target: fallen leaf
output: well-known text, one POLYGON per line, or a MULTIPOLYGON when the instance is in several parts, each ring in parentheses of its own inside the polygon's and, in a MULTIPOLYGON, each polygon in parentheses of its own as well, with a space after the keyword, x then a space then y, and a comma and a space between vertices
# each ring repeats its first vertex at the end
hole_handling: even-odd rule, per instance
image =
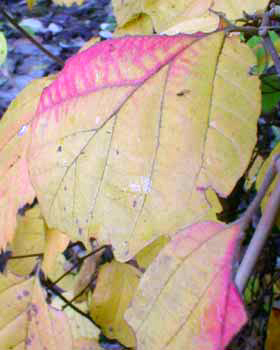
POLYGON ((79 295, 80 295, 80 297, 75 299, 77 301, 82 301, 86 296, 84 292, 81 296, 80 294, 88 287, 89 289, 90 284, 93 280, 93 278, 96 272, 97 266, 98 260, 97 262, 98 257, 95 256, 97 255, 91 255, 85 259, 79 272, 75 279, 74 294, 75 297, 79 295))
POLYGON ((118 25, 117 32, 129 34, 152 34, 154 30, 157 33, 166 32, 170 34, 201 32, 211 32, 218 28, 219 22, 219 17, 209 12, 209 8, 219 12, 225 13, 226 17, 233 21, 243 17, 243 11, 252 14, 259 10, 264 10, 268 4, 270 0, 261 0, 257 3, 253 0, 236 1, 232 0, 174 0, 140 0, 136 1, 132 0, 113 0, 112 2, 114 11, 118 25), (149 28, 147 16, 153 25, 149 28), (143 32, 140 31, 143 27, 143 32))
POLYGON ((210 202, 207 197, 207 189, 218 192, 220 196, 227 196, 247 167, 256 139, 256 126, 260 108, 259 79, 247 75, 248 67, 255 59, 250 49, 234 37, 226 39, 222 32, 212 35, 193 35, 129 37, 101 42, 75 56, 69 60, 55 82, 43 92, 37 114, 32 127, 32 142, 29 151, 29 170, 38 199, 48 226, 67 233, 72 240, 81 240, 88 246, 89 237, 97 238, 99 244, 112 244, 116 259, 126 262, 145 246, 161 235, 171 235, 201 218, 216 218, 218 198, 210 202))
POLYGON ((161 236, 158 238, 139 252, 136 254, 135 259, 137 262, 140 268, 144 268, 146 269, 155 258, 161 250, 170 240, 170 238, 166 236, 161 236))
POLYGON ((231 339, 247 321, 246 313, 242 302, 232 280, 234 256, 239 236, 239 225, 227 226, 221 223, 209 222, 202 222, 193 225, 181 232, 177 233, 159 254, 143 275, 130 307, 125 314, 125 318, 134 330, 137 338, 137 350, 151 350, 166 349, 170 350, 193 349, 213 350, 224 349, 231 339))
MULTIPOLYGON (((66 315, 71 328, 71 332, 74 344, 76 343, 82 343, 82 339, 88 339, 98 341, 100 334, 100 329, 97 327, 88 319, 81 314, 74 310, 70 307, 66 307, 63 311, 66 315)), ((65 306, 64 302, 60 298, 55 298, 52 303, 52 305, 60 310, 65 306)), ((73 302, 74 305, 87 314, 89 311, 87 302, 79 303, 73 302)), ((62 295, 68 300, 72 300, 73 296, 73 292, 67 292, 62 295)))
POLYGON ((1 120, 0 127, 0 225, 1 229, 0 242, 0 248, 5 248, 7 243, 11 241, 15 232, 16 224, 16 217, 18 209, 28 203, 32 203, 35 197, 35 193, 29 177, 26 160, 26 152, 30 139, 30 124, 34 116, 41 92, 48 85, 53 81, 54 77, 50 76, 42 79, 31 82, 16 98, 11 104, 1 120))
POLYGON ((28 279, 16 277, 9 273, 7 276, 0 275, 0 305, 1 309, 0 318, 0 339, 1 349, 25 349, 36 350, 46 348, 49 350, 67 350, 72 349, 72 339, 67 319, 63 313, 47 305, 45 301, 43 291, 39 283, 38 279, 33 277, 28 279))
POLYGON ((31 302, 28 306, 27 311, 28 326, 27 331, 26 346, 32 350, 44 349, 53 350, 67 350, 72 349, 72 340, 71 329, 68 321, 66 315, 62 312, 46 304, 44 293, 37 279, 35 279, 31 302))
POLYGON ((93 319, 101 328, 105 336, 111 339, 116 339, 127 347, 135 347, 135 339, 133 331, 123 318, 124 313, 128 306, 133 296, 139 281, 141 274, 139 270, 130 265, 112 261, 113 262, 102 265, 99 271, 96 286, 92 295, 91 302, 89 306, 90 314, 93 319))
POLYGON ((64 251, 67 247, 70 241, 68 236, 58 230, 46 229, 45 238, 44 255, 41 268, 46 275, 49 276, 53 275, 53 270, 56 270, 57 266, 56 264, 58 255, 64 251))
POLYGON ((88 338, 80 338, 76 340, 75 340, 73 344, 73 350, 102 350, 102 349, 97 340, 88 338))
MULTIPOLYGON (((42 218, 39 206, 38 205, 33 208, 26 211, 24 216, 18 215, 18 222, 15 235, 11 244, 10 247, 13 256, 22 256, 34 254, 42 254, 44 250, 45 242, 45 226, 43 218, 42 218)), ((38 257, 27 257, 29 258, 15 259, 10 259, 7 265, 8 270, 18 275, 26 275, 30 274, 35 267, 36 262, 38 259, 38 257)))
POLYGON ((280 325, 280 310, 276 308, 272 308, 269 319, 267 330, 267 336, 265 344, 265 350, 278 350, 279 348, 280 325))

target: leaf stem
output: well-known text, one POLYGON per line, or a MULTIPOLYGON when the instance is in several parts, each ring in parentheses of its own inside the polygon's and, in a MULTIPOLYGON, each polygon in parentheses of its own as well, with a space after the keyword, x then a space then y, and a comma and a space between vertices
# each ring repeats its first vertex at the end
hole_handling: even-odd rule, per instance
POLYGON ((84 256, 75 264, 67 271, 56 280, 53 283, 54 285, 58 283, 60 281, 66 276, 70 273, 76 268, 81 265, 84 260, 90 256, 95 254, 101 250, 106 248, 107 246, 108 245, 104 245, 94 250, 90 253, 84 256))
POLYGON ((86 318, 91 322, 97 327, 99 328, 98 326, 90 316, 86 313, 81 310, 73 304, 68 300, 60 293, 52 286, 54 286, 54 282, 52 282, 49 278, 47 282, 46 280, 44 283, 44 285, 60 298, 62 300, 70 307, 78 313, 86 318))
POLYGON ((5 10, 1 4, 0 7, 0 11, 5 18, 19 31, 39 49, 52 59, 61 66, 63 67, 65 62, 58 57, 54 55, 48 50, 45 48, 37 41, 25 30, 17 23, 15 19, 10 16, 5 10))
POLYGON ((34 253, 36 254, 23 255, 11 256, 8 258, 9 260, 12 259, 21 259, 35 257, 43 257, 44 254, 42 253, 34 253))

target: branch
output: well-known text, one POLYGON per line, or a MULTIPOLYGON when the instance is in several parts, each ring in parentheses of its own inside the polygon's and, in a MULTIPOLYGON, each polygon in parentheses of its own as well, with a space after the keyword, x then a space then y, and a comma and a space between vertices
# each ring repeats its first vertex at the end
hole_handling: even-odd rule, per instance
POLYGON ((15 19, 12 18, 4 9, 2 5, 0 5, 0 11, 5 18, 19 31, 29 40, 39 49, 43 52, 62 67, 64 66, 64 61, 62 60, 58 57, 54 55, 48 50, 45 48, 38 42, 25 30, 19 25, 18 24, 15 19))
MULTIPOLYGON (((235 277, 235 282, 238 289, 241 294, 245 288, 249 278, 253 270, 262 249, 265 243, 270 232, 278 212, 280 205, 280 179, 278 174, 278 179, 276 187, 272 193, 267 204, 263 214, 258 224, 253 237, 249 245, 241 263, 235 277)), ((273 174, 276 168, 279 175, 280 169, 280 160, 278 155, 275 160, 273 165, 274 169, 270 168, 262 186, 263 188, 260 190, 261 194, 258 199, 254 205, 254 208, 257 208, 256 204, 260 199, 265 192, 262 192, 269 187, 268 182, 273 180, 275 173, 273 174)), ((253 210, 251 206, 247 210, 251 213, 247 217, 251 217, 253 210)), ((248 218, 246 217, 245 221, 247 222, 248 218)))

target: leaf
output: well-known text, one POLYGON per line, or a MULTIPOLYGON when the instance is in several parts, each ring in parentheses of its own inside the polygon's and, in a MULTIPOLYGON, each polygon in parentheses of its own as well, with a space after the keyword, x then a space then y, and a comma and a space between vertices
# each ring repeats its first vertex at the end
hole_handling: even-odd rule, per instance
POLYGON ((72 348, 72 339, 71 330, 66 315, 60 311, 47 305, 43 293, 38 280, 35 280, 35 284, 31 303, 27 310, 28 326, 28 330, 26 342, 27 346, 29 346, 31 350, 44 349, 44 347, 49 350, 68 350, 72 348))
POLYGON ((5 62, 7 55, 7 42, 5 36, 3 32, 0 32, 0 66, 5 62))
POLYGON ((123 315, 129 304, 133 296, 141 274, 139 270, 130 265, 112 261, 101 266, 98 276, 96 287, 92 295, 91 302, 89 306, 91 316, 101 328, 105 336, 111 339, 116 339, 127 347, 135 347, 135 339, 133 331, 127 324, 123 318, 123 315))
POLYGON ((116 259, 126 262, 145 246, 161 235, 171 235, 201 218, 215 218, 220 207, 214 191, 226 197, 247 167, 256 139, 256 124, 260 108, 259 84, 257 78, 247 76, 248 67, 255 59, 248 47, 240 43, 237 37, 225 38, 222 32, 212 35, 193 35, 129 37, 101 42, 70 59, 56 81, 43 92, 32 130, 32 141, 29 151, 29 170, 38 199, 48 226, 67 233, 72 240, 82 240, 87 246, 89 237, 97 238, 99 244, 112 244, 116 259), (212 197, 211 202, 207 198, 210 192, 212 197))
POLYGON ((31 11, 34 5, 35 5, 37 1, 35 0, 26 0, 27 2, 28 7, 31 11))
POLYGON ((72 341, 67 319, 62 312, 56 310, 47 305, 44 299, 43 292, 36 278, 27 279, 18 278, 10 274, 7 277, 0 274, 0 305, 1 309, 0 318, 0 341, 2 349, 23 349, 27 348, 31 350, 47 348, 49 350, 68 350, 72 348, 72 341))
POLYGON ((24 346, 26 338, 27 315, 26 311, 30 301, 33 285, 33 279, 25 279, 9 274, 6 276, 0 274, 0 305, 1 309, 0 318, 0 344, 3 349, 13 349, 17 347, 24 346))
MULTIPOLYGON (((86 289, 84 288, 89 287, 89 286, 97 269, 97 259, 96 255, 92 255, 85 259, 85 260, 75 280, 74 293, 75 297, 81 294, 81 292, 86 289)), ((77 301, 81 301, 85 298, 84 292, 80 297, 75 299, 77 301)))
MULTIPOLYGON (((71 308, 69 307, 64 309, 64 312, 67 316, 68 321, 70 325, 71 329, 72 336, 74 344, 77 342, 78 344, 83 343, 83 340, 98 340, 100 333, 100 329, 93 324, 90 320, 86 318, 82 315, 71 308)), ((89 311, 87 302, 77 303, 73 302, 73 304, 79 308, 82 311, 86 313, 89 311)), ((64 306, 64 302, 61 299, 55 298, 52 303, 52 305, 60 310, 64 306)), ((73 297, 73 292, 67 292, 62 295, 70 301, 73 297)))
POLYGON ((52 275, 53 271, 57 269, 56 261, 59 254, 63 252, 67 247, 70 241, 69 239, 66 235, 61 232, 57 230, 47 229, 45 234, 46 238, 45 242, 43 262, 42 263, 42 267, 41 267, 45 274, 48 276, 52 275))
POLYGON ((210 222, 202 222, 193 225, 181 232, 177 233, 159 254, 143 275, 130 307, 125 314, 125 318, 134 330, 137 338, 137 350, 167 349, 172 350, 191 349, 215 350, 224 349, 235 333, 245 324, 247 317, 240 297, 232 281, 232 268, 234 261, 234 255, 239 235, 239 229, 238 225, 227 226, 220 223, 210 222))
MULTIPOLYGON (((10 247, 12 251, 12 256, 21 256, 35 254, 42 254, 44 250, 45 242, 45 230, 44 221, 41 215, 40 209, 38 205, 33 208, 26 211, 24 216, 22 217, 18 215, 18 223, 15 236, 12 242, 10 247)), ((27 275, 33 271, 35 264, 38 258, 34 257, 28 257, 30 258, 18 259, 10 259, 7 266, 8 270, 18 275, 27 275)))
POLYGON ((35 197, 35 193, 29 177, 26 160, 26 152, 30 139, 30 123, 33 119, 39 98, 43 89, 53 81, 54 77, 50 76, 42 79, 31 82, 17 97, 11 104, 1 120, 0 127, 0 225, 1 229, 0 242, 0 249, 6 247, 7 242, 11 242, 16 228, 16 216, 18 209, 28 203, 32 203, 35 197))
POLYGON ((268 5, 269 4, 269 0, 258 0, 257 2, 254 0, 245 0, 241 1, 231 0, 214 0, 214 5, 213 3, 212 9, 225 13, 228 19, 231 20, 236 20, 243 17, 243 11, 244 11, 249 14, 253 14, 259 11, 264 11, 268 5))
POLYGON ((75 339, 73 346, 73 350, 102 350, 101 346, 99 345, 98 341, 94 340, 95 339, 85 338, 80 338, 76 340, 75 339))
MULTIPOLYGON (((154 30, 157 34, 170 28, 180 23, 197 19, 207 14, 208 16, 208 9, 211 5, 211 0, 202 1, 182 0, 168 0, 170 1, 160 0, 151 1, 149 0, 137 0, 139 1, 129 0, 124 1, 118 0, 113 0, 112 2, 115 15, 116 15, 119 31, 116 32, 131 34, 152 34, 154 30)), ((218 22, 217 16, 210 15, 209 17, 215 18, 213 25, 210 29, 211 31, 217 28, 218 22)), ((187 25, 185 29, 183 32, 187 32, 187 25)), ((196 27, 196 31, 202 30, 196 27)))
POLYGON ((280 310, 276 308, 272 308, 269 319, 267 330, 267 336, 265 346, 265 350, 277 350, 279 347, 279 343, 280 329, 279 324, 280 326, 280 310))
POLYGON ((274 75, 263 76, 261 80, 262 80, 262 112, 265 113, 271 113, 273 108, 277 108, 279 103, 280 97, 279 81, 279 77, 278 76, 273 74, 274 75))
POLYGON ((160 236, 160 237, 147 246, 136 255, 135 258, 140 268, 147 268, 150 264, 155 258, 164 246, 169 242, 170 238, 166 236, 160 236))
POLYGON ((118 23, 118 28, 122 33, 131 34, 152 34, 153 30, 157 33, 165 32, 171 30, 169 34, 176 34, 180 32, 187 33, 191 33, 201 31, 209 32, 217 29, 219 21, 218 17, 208 12, 210 8, 225 13, 228 19, 233 20, 243 17, 243 11, 252 14, 259 10, 264 10, 268 4, 270 0, 261 0, 257 2, 254 0, 245 0, 241 3, 234 0, 177 0, 137 0, 112 0, 114 12, 118 23), (148 20, 144 17, 147 15, 154 26, 148 30, 148 20), (140 27, 145 28, 142 33, 140 27))

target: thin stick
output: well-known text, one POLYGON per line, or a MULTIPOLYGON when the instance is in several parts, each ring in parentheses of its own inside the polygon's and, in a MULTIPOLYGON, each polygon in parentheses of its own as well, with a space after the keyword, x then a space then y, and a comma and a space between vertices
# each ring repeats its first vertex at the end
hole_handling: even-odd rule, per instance
POLYGON ((60 293, 53 287, 54 283, 50 280, 48 278, 48 282, 45 282, 44 285, 60 298, 62 300, 70 307, 78 313, 86 318, 90 321, 97 327, 99 327, 98 326, 90 316, 86 313, 81 310, 73 304, 70 302, 60 293))
POLYGON ((9 259, 21 259, 35 257, 43 257, 43 253, 37 253, 37 254, 21 255, 13 256, 11 256, 7 259, 11 260, 9 259))
POLYGON ((276 188, 272 193, 267 204, 264 212, 257 226, 256 230, 244 256, 236 275, 235 280, 236 285, 241 294, 242 293, 253 270, 257 260, 264 245, 272 227, 280 206, 280 179, 278 179, 276 188))
POLYGON ((276 174, 276 163, 279 158, 280 160, 280 155, 277 155, 272 162, 272 163, 267 172, 259 190, 254 199, 245 212, 240 221, 241 224, 240 231, 244 232, 248 227, 251 221, 253 216, 259 207, 261 202, 265 195, 270 185, 274 179, 276 174))
MULTIPOLYGON (((79 292, 81 293, 79 293, 70 300, 69 303, 72 303, 84 293, 90 286, 96 277, 95 273, 90 280, 90 282, 79 292)), ((62 308, 62 310, 66 309, 67 306, 69 306, 69 304, 65 304, 62 308)))
POLYGON ((81 264, 85 259, 94 254, 95 254, 101 250, 107 247, 107 245, 104 245, 96 249, 90 253, 79 259, 81 260, 79 261, 75 264, 67 271, 56 280, 52 283, 55 284, 56 284, 66 276, 70 273, 76 268, 81 265, 81 264))
POLYGON ((45 48, 38 42, 26 31, 17 23, 15 19, 14 19, 4 10, 3 6, 0 5, 0 11, 5 18, 18 30, 29 40, 39 49, 52 59, 57 63, 63 67, 65 62, 58 57, 54 55, 48 50, 45 48))

